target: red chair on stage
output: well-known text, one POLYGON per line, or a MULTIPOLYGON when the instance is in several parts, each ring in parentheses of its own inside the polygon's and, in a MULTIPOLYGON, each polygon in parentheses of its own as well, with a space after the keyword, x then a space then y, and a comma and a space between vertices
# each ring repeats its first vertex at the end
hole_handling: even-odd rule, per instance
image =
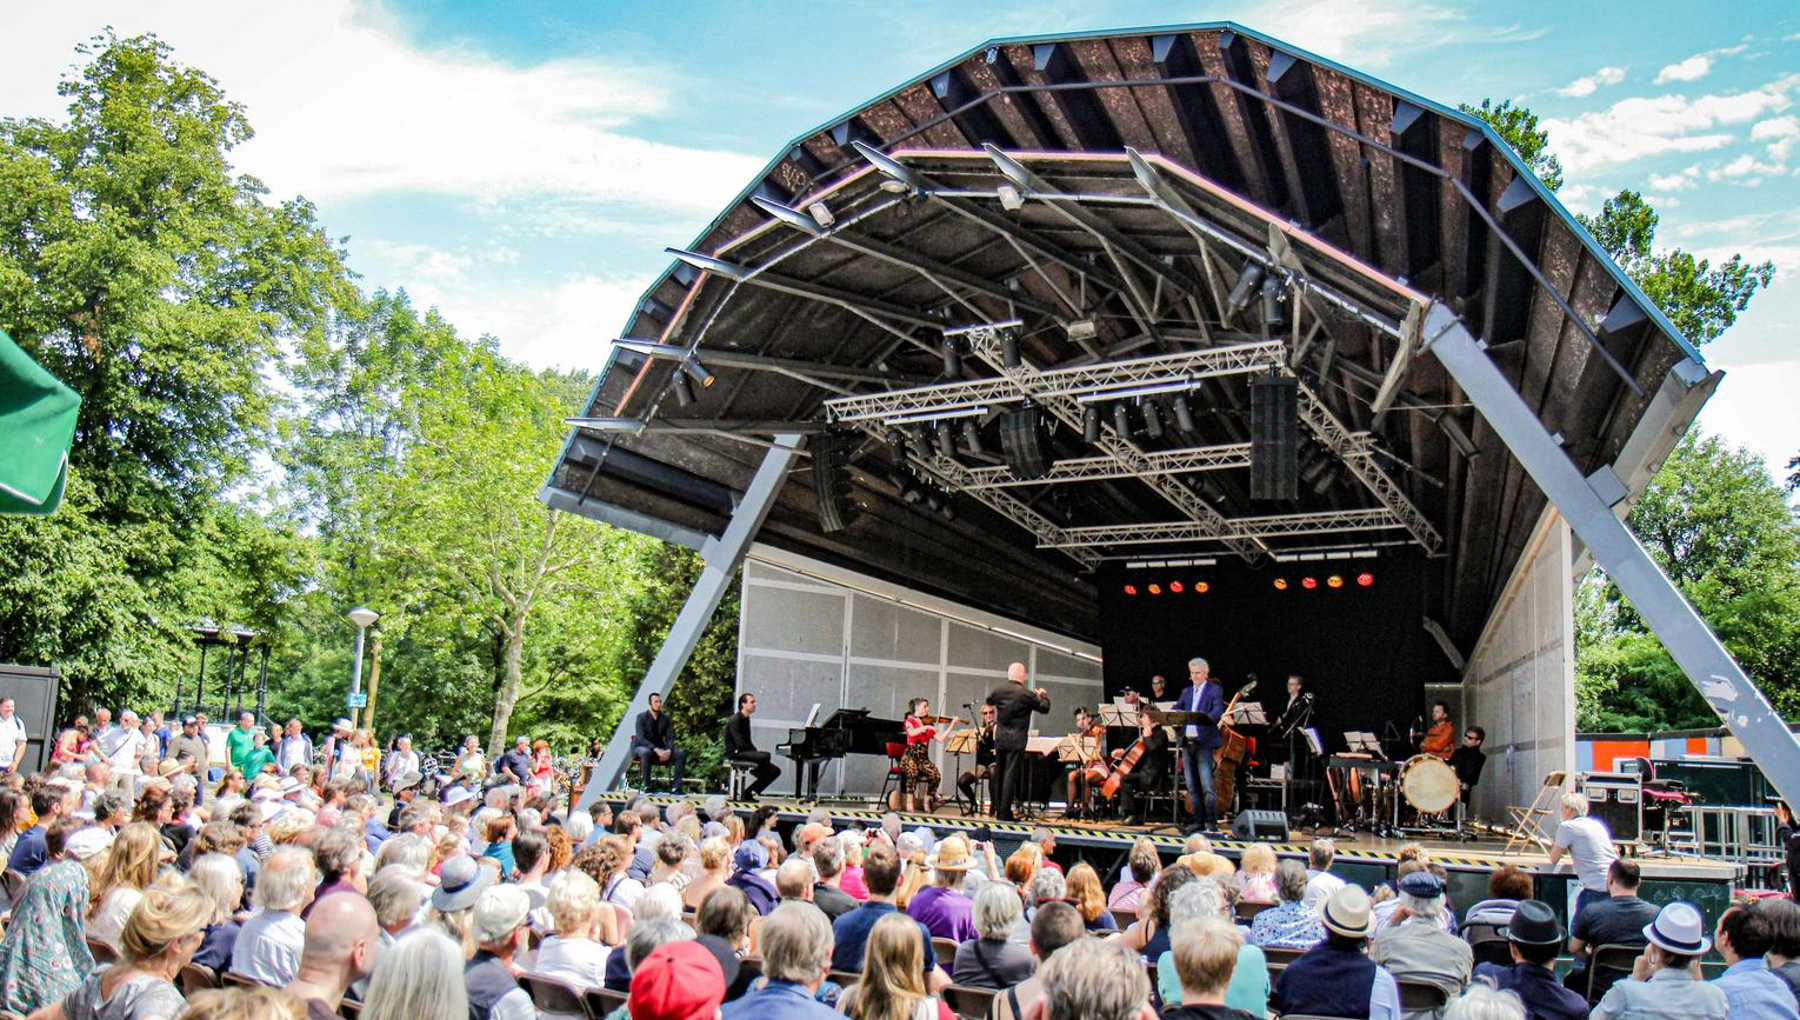
POLYGON ((889 741, 883 745, 890 764, 880 796, 883 804, 890 810, 897 810, 904 789, 905 775, 901 762, 906 750, 906 743, 889 741))

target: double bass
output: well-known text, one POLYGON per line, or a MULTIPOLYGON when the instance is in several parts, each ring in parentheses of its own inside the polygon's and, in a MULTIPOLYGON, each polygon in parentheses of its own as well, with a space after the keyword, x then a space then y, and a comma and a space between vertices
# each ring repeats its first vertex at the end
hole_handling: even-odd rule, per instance
POLYGON ((1253 679, 1234 694, 1219 720, 1221 742, 1215 752, 1214 781, 1218 804, 1221 810, 1232 801, 1235 791, 1235 773, 1247 757, 1247 739, 1228 722, 1235 707, 1240 700, 1254 691, 1256 683, 1253 679))

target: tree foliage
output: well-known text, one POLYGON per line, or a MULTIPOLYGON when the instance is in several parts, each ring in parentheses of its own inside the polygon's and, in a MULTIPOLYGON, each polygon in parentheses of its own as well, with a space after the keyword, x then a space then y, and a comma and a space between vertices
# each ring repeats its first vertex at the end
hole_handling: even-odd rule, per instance
POLYGON ((1551 191, 1559 190, 1563 182, 1563 170, 1559 160, 1550 150, 1548 132, 1539 127, 1539 117, 1526 107, 1516 105, 1509 99, 1496 104, 1490 99, 1483 99, 1479 106, 1465 103, 1458 106, 1463 112, 1487 122, 1519 155, 1543 184, 1551 191))

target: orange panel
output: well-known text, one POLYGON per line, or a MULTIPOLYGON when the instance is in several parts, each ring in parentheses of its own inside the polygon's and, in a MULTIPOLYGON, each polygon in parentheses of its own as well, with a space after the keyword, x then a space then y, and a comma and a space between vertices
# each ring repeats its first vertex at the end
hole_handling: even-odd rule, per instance
POLYGON ((1688 755, 1703 756, 1708 754, 1707 737, 1686 737, 1686 751, 1688 755))
POLYGON ((1649 741, 1645 740, 1601 740, 1591 742, 1593 760, 1591 766, 1594 771, 1603 772, 1616 771, 1615 764, 1617 760, 1638 757, 1649 757, 1649 741))

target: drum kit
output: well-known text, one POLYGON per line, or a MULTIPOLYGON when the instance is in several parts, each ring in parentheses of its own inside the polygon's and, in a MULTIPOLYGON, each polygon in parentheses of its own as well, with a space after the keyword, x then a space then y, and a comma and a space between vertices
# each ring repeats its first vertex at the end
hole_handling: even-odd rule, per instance
POLYGON ((1340 829, 1362 829, 1384 836, 1397 836, 1414 832, 1453 831, 1457 826, 1450 816, 1458 800, 1460 791, 1458 776, 1448 763, 1430 754, 1416 754, 1401 763, 1377 757, 1378 749, 1334 755, 1327 760, 1326 774, 1340 829))

